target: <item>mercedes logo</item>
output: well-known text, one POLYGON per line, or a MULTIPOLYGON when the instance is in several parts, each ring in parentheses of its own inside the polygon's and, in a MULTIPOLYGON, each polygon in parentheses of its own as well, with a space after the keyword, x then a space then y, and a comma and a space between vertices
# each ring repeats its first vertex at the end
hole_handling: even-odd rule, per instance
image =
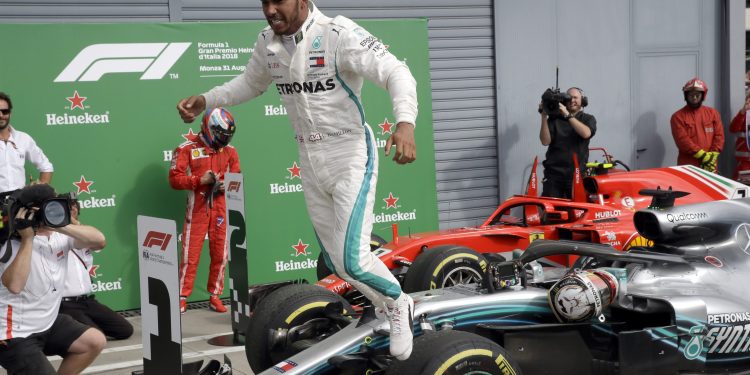
POLYGON ((735 233, 735 238, 737 246, 744 252, 748 255, 750 255, 750 224, 743 223, 738 226, 735 233))

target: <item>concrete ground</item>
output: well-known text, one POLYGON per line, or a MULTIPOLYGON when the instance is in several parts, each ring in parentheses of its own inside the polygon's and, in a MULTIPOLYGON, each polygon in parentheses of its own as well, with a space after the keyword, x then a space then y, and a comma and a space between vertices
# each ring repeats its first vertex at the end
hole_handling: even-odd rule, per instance
MULTIPOLYGON (((253 375, 245 356, 244 346, 216 346, 208 343, 209 339, 219 336, 231 335, 230 313, 216 313, 205 308, 205 303, 198 307, 192 306, 182 317, 183 363, 204 359, 204 365, 212 359, 222 361, 225 353, 232 362, 233 374, 238 375, 253 375)), ((141 316, 126 318, 134 325, 134 335, 127 340, 117 341, 109 341, 106 347, 97 359, 83 374, 98 374, 131 375, 133 371, 142 370, 142 357, 141 316)), ((58 367, 61 360, 60 356, 49 357, 53 366, 58 367)), ((0 374, 6 375, 6 371, 0 368, 0 374)))

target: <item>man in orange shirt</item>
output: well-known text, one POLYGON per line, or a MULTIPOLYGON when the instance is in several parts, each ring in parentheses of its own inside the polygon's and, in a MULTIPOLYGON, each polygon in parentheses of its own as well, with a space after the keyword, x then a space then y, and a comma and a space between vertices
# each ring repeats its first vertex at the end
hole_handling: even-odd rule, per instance
POLYGON ((693 78, 686 83, 683 88, 684 97, 687 104, 672 115, 671 120, 671 128, 674 139, 679 151, 677 162, 678 165, 688 164, 698 166, 708 171, 717 172, 717 161, 724 144, 724 129, 718 112, 713 108, 702 105, 708 91, 707 84, 698 78, 693 78))
POLYGON ((736 165, 734 175, 734 179, 740 182, 746 183, 750 182, 750 149, 747 138, 748 134, 747 111, 750 111, 750 93, 748 93, 743 107, 733 119, 730 125, 730 132, 735 134, 737 137, 735 144, 735 155, 736 165))

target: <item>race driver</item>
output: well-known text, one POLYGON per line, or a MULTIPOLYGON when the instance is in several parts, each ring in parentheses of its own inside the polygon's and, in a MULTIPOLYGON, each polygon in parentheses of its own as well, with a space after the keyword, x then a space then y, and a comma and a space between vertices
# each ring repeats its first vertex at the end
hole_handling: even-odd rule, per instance
POLYGON ((410 163, 416 159, 414 132, 417 111, 416 82, 407 66, 390 53, 378 39, 352 21, 341 16, 332 19, 322 14, 310 0, 261 0, 264 14, 270 26, 260 32, 251 57, 244 72, 236 78, 201 95, 188 97, 178 103, 177 108, 184 122, 192 122, 205 107, 233 105, 247 101, 260 95, 273 83, 282 99, 295 132, 298 145, 303 187, 309 215, 322 245, 327 264, 336 274, 356 287, 376 306, 384 306, 390 321, 390 353, 400 360, 408 358, 412 349, 413 302, 380 259, 371 253, 369 245, 378 168, 378 156, 373 134, 366 122, 360 95, 364 78, 389 91, 398 128, 386 142, 385 152, 388 156, 393 145, 396 149, 394 160, 400 164, 410 163))
POLYGON ((718 157, 723 148, 724 142, 724 129, 718 111, 711 107, 702 104, 707 95, 708 88, 704 81, 694 77, 686 83, 682 89, 686 103, 684 107, 674 113, 671 118, 671 128, 674 139, 679 152, 677 161, 678 165, 688 164, 698 166, 710 172, 717 172, 718 157))
POLYGON ((224 107, 206 110, 202 120, 200 133, 177 147, 174 152, 169 174, 169 181, 172 188, 179 190, 188 190, 186 214, 182 234, 182 252, 179 271, 181 314, 186 311, 187 299, 192 293, 195 276, 206 234, 209 236, 210 263, 207 289, 210 294, 209 309, 222 313, 227 311, 220 298, 223 291, 225 268, 227 260, 225 202, 223 181, 225 172, 240 173, 239 158, 235 148, 229 144, 235 130, 235 124, 232 116, 224 107))

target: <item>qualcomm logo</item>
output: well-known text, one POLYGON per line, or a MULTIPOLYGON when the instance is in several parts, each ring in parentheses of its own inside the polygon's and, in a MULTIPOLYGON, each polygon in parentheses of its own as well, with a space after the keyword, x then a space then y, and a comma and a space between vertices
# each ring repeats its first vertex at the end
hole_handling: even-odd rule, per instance
POLYGON ((139 79, 146 80, 162 79, 192 43, 112 43, 110 44, 95 44, 84 47, 57 77, 53 82, 97 81, 104 75, 108 73, 130 73, 145 72, 139 79))

